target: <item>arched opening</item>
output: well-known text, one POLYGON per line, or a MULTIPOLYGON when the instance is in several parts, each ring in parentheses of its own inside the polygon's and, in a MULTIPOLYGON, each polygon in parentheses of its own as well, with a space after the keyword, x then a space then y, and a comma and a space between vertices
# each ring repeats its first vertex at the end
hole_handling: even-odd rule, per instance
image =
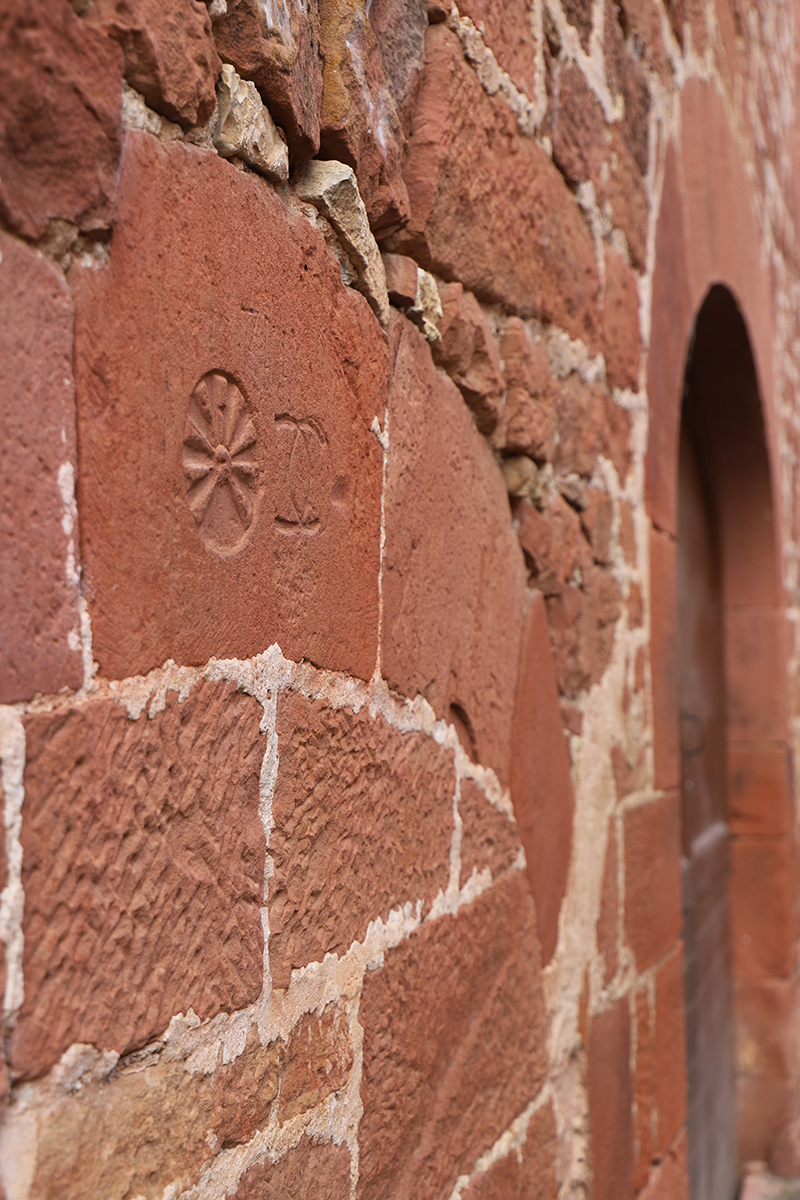
POLYGON ((779 1061, 780 1021, 790 1028, 793 962, 791 806, 785 702, 786 650, 770 468, 756 369, 745 322, 731 292, 719 284, 710 289, 697 316, 686 364, 678 469, 678 615, 682 786, 682 834, 686 976, 689 1165, 693 1200, 733 1200, 740 1162, 762 1155, 790 1108, 792 1063, 779 1061))

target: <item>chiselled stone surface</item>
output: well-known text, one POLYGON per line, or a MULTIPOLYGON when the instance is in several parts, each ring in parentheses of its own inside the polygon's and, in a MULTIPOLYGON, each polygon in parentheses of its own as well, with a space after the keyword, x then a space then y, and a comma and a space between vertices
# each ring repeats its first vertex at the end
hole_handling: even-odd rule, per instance
POLYGON ((321 701, 310 701, 292 692, 279 698, 277 720, 279 767, 272 807, 272 830, 268 848, 275 867, 269 883, 269 957, 273 985, 281 988, 289 985, 291 970, 323 959, 326 953, 344 953, 353 940, 363 938, 370 921, 409 901, 423 900, 427 904, 447 885, 455 784, 453 757, 433 740, 417 734, 400 735, 381 718, 332 709, 321 701))
POLYGON ((304 0, 292 5, 264 3, 259 0, 227 0, 213 15, 213 27, 217 48, 223 60, 232 64, 240 75, 256 84, 277 123, 285 132, 293 161, 303 161, 312 157, 319 148, 319 119, 322 94, 322 64, 318 0, 304 0))
POLYGON ((170 692, 163 713, 131 721, 122 707, 109 700, 26 718, 27 759, 22 830, 25 946, 23 964, 25 999, 10 1045, 11 1064, 20 1075, 31 1077, 46 1071, 72 1042, 85 1042, 122 1052, 142 1044, 166 1028, 173 1014, 193 1008, 201 1018, 255 1001, 261 989, 263 937, 259 910, 263 887, 264 835, 258 812, 260 772, 266 741, 259 731, 261 707, 229 684, 202 683, 182 703, 170 692))
POLYGON ((78 529, 72 529, 73 561, 68 565, 69 540, 63 524, 66 506, 74 497, 75 405, 72 377, 72 303, 61 276, 46 259, 0 232, 0 392, 3 398, 3 434, 0 440, 0 543, 3 547, 0 574, 0 703, 10 703, 80 685, 82 678, 76 569, 78 529))
POLYGON ((210 118, 215 102, 214 86, 221 64, 214 45, 208 10, 203 0, 179 0, 166 4, 159 0, 94 0, 87 10, 87 19, 93 26, 119 43, 123 50, 126 81, 144 97, 150 107, 186 127, 202 123, 210 118))
POLYGON ((466 724, 476 758, 506 777, 522 619, 525 567, 509 521, 508 502, 501 474, 454 384, 435 370, 427 344, 406 320, 396 316, 390 327, 395 351, 389 410, 390 449, 387 475, 384 573, 383 670, 390 687, 408 696, 422 694, 446 719, 454 708, 466 724))
POLYGON ((460 884, 464 885, 476 869, 479 873, 488 867, 494 879, 511 867, 518 855, 520 848, 520 840, 518 830, 506 814, 491 804, 480 787, 470 779, 461 781, 461 792, 459 802, 459 814, 462 820, 461 865, 460 884))
POLYGON ((494 1164, 484 1173, 476 1175, 468 1187, 461 1193, 465 1200, 554 1200, 558 1194, 556 1171, 556 1129, 552 1106, 549 1102, 532 1115, 523 1146, 494 1164))
POLYGON ((438 326, 440 337, 433 350, 434 362, 446 370, 461 391, 465 400, 473 412, 479 429, 488 434, 495 429, 501 413, 504 384, 498 350, 487 320, 474 296, 464 290, 460 283, 444 284, 440 290, 443 314, 438 326))
POLYGON ((300 1142, 275 1163, 268 1162, 252 1166, 241 1178, 237 1189, 231 1196, 231 1200, 294 1200, 350 1200, 350 1154, 347 1146, 330 1143, 319 1145, 304 1136, 300 1142))
POLYGON ((359 1129, 359 1200, 390 1196, 403 1200, 428 1200, 449 1195, 460 1173, 468 1170, 537 1094, 546 1068, 544 1015, 533 904, 523 874, 514 871, 454 917, 448 916, 427 925, 405 942, 386 953, 383 968, 366 974, 359 1015, 364 1031, 362 1098, 364 1112, 359 1129))
POLYGON ((106 267, 73 266, 69 274, 75 297, 81 532, 95 658, 110 677, 140 673, 167 659, 201 664, 211 656, 249 657, 278 640, 286 655, 369 678, 375 662, 382 452, 370 425, 385 403, 386 344, 364 299, 343 285, 338 267, 305 219, 289 214, 262 180, 237 171, 212 153, 128 132, 120 186, 120 214, 106 267))
POLYGON ((302 1018, 292 1031, 285 1055, 285 1065, 282 1071, 278 1109, 280 1121, 287 1121, 314 1107, 331 1094, 338 1091, 345 1085, 353 1063, 353 1052, 349 1037, 349 1023, 346 1014, 334 1004, 329 1004, 321 1014, 311 1013, 302 1018))
POLYGON ((241 79, 230 64, 225 64, 222 70, 218 92, 219 110, 214 136, 214 146, 223 157, 239 157, 274 182, 285 182, 288 177, 288 152, 285 142, 277 130, 268 109, 263 105, 255 85, 249 81, 241 79))
POLYGON ((500 97, 488 97, 465 59, 456 36, 444 26, 431 26, 427 35, 425 68, 406 159, 405 173, 412 215, 407 228, 393 239, 391 248, 412 254, 423 266, 448 278, 456 278, 481 299, 498 301, 529 316, 537 313, 593 344, 597 335, 598 275, 591 238, 576 201, 546 153, 531 140, 519 138, 513 113, 500 97))
POLYGON ((68 220, 87 230, 108 228, 113 220, 117 170, 120 152, 122 55, 118 47, 78 18, 64 0, 6 0, 0 13, 0 218, 27 237, 40 237, 51 218, 68 220))

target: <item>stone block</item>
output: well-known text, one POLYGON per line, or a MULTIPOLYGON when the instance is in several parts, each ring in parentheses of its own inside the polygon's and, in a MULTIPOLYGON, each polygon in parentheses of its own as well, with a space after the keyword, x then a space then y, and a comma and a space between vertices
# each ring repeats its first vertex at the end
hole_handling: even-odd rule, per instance
POLYGON ((51 219, 67 220, 88 231, 108 228, 113 222, 121 132, 122 54, 115 44, 74 15, 66 0, 7 0, 0 15, 0 217, 10 228, 29 238, 40 238, 51 219))
POLYGON ((769 838, 737 837, 731 841, 731 934, 734 974, 739 980, 761 980, 771 977, 786 977, 795 969, 795 858, 792 837, 773 837, 769 838))
POLYGON ((687 1164, 688 1150, 686 1130, 683 1130, 662 1160, 652 1168, 646 1185, 639 1194, 639 1200, 689 1200, 690 1192, 690 1183, 687 1164))
POLYGON ((800 1030, 798 1019, 798 986, 795 978, 749 981, 735 981, 734 990, 737 1071, 742 1075, 790 1078, 794 1074, 800 1030))
POLYGON ((740 1163, 751 1161, 766 1162, 775 1137, 788 1121, 794 1119, 796 1112, 796 1084, 791 1080, 782 1078, 739 1076, 736 1081, 737 1139, 737 1156, 740 1163))
POLYGON ((630 1066, 630 1048, 631 1040, 629 1002, 625 996, 611 1008, 594 1016, 591 1021, 588 1043, 588 1067, 587 1074, 592 1164, 592 1200, 633 1200, 633 1130, 632 1109, 633 1097, 630 1066))
POLYGON ((328 1200, 349 1200, 351 1193, 350 1170, 350 1153, 347 1146, 330 1143, 318 1144, 305 1136, 278 1161, 254 1165, 244 1174, 230 1200, 285 1200, 288 1196, 293 1200, 316 1200, 321 1196, 328 1200))
POLYGON ((392 94, 385 80, 380 51, 362 0, 319 0, 321 23, 321 42, 324 62, 321 110, 321 144, 326 157, 346 162, 354 169, 372 228, 379 234, 386 235, 404 223, 408 216, 408 195, 403 175, 403 135, 392 94))
POLYGON ((636 1051, 634 1074, 634 1096, 635 1106, 634 1149, 635 1160, 634 1185, 637 1192, 647 1183, 654 1155, 655 1133, 655 1092, 654 1034, 648 992, 642 990, 635 993, 636 1051))
POLYGON ((556 391, 556 420, 558 439, 554 462, 561 474, 576 474, 588 479, 592 476, 598 456, 602 455, 613 463, 621 484, 626 479, 631 459, 631 418, 629 413, 614 402, 605 390, 596 385, 585 384, 573 373, 556 391))
POLYGON ((24 910, 24 1002, 10 1041, 10 1061, 16 1075, 29 1079, 45 1072, 74 1041, 122 1052, 141 1046, 165 1029, 173 1015, 192 1007, 201 1018, 243 1007, 261 992, 263 944, 260 910, 263 889, 264 835, 259 815, 259 778, 266 742, 259 730, 262 708, 229 684, 202 683, 182 703, 170 692, 163 712, 133 721, 111 700, 25 717, 27 756, 22 827, 24 910))
POLYGON ((563 588, 560 594, 547 598, 547 611, 559 689, 563 696, 573 697, 601 679, 612 654, 617 621, 621 610, 619 585, 609 572, 590 563, 582 573, 582 581, 563 588))
POLYGON ((681 786, 680 725, 679 717, 680 697, 678 670, 677 549, 675 539, 651 528, 649 538, 651 621, 650 656, 652 684, 654 759, 654 786, 658 789, 681 786))
POLYGON ((286 1050, 282 1054, 282 1065, 278 1103, 278 1117, 281 1122, 288 1121, 313 1108, 346 1085, 353 1063, 353 1052, 349 1035, 349 1019, 347 1014, 334 1004, 329 1004, 321 1014, 314 1012, 303 1016, 291 1032, 286 1050))
POLYGON ((0 391, 3 397, 3 436, 0 440, 0 542, 4 548, 0 586, 0 703, 8 704, 78 686, 82 683, 77 566, 78 530, 74 512, 75 426, 75 399, 72 375, 73 313, 70 295, 59 272, 42 256, 0 232, 0 391))
POLYGON ((789 754, 787 746, 781 743, 743 743, 729 742, 728 747, 728 799, 731 829, 736 834, 773 835, 788 834, 792 828, 793 814, 792 809, 789 754))
POLYGON ((598 951, 604 960, 604 981, 608 982, 616 972, 619 961, 619 912, 618 865, 616 823, 612 817, 609 826, 602 885, 600 909, 597 922, 596 933, 598 951))
POLYGON ((395 352, 389 404, 389 448, 385 506, 386 539, 383 584, 384 606, 382 660, 385 679, 394 690, 406 696, 424 695, 440 717, 458 716, 467 727, 473 755, 505 779, 507 775, 525 585, 524 562, 511 526, 504 482, 487 444, 478 432, 456 386, 434 368, 427 343, 405 319, 396 316, 390 327, 395 352))
POLYGON ((625 932, 639 971, 644 971, 665 954, 680 935, 682 915, 679 863, 680 847, 680 826, 679 797, 673 792, 628 810, 625 815, 624 831, 625 879, 625 932))
POLYGON ((289 212, 263 182, 205 151, 128 132, 120 185, 122 200, 108 265, 70 268, 75 299, 81 534, 95 655, 104 674, 117 678, 145 672, 165 660, 203 664, 210 656, 247 658, 278 641, 287 657, 369 678, 376 659, 382 452, 370 424, 384 408, 388 350, 364 298, 342 284, 339 268, 308 221, 289 212))
POLYGON ((369 21, 379 47, 385 80, 393 98, 404 138, 409 134, 424 61, 425 38, 429 19, 426 0, 371 0, 368 10, 369 21))
POLYGON ((417 296, 418 276, 417 264, 411 259, 406 256, 387 252, 382 256, 386 275, 386 283, 389 300, 398 307, 405 308, 415 305, 417 296))
POLYGON ((120 44, 123 52, 125 77, 128 84, 143 96, 151 108, 187 128, 204 123, 210 118, 215 104, 215 84, 222 65, 213 42, 211 22, 206 4, 201 0, 172 0, 171 4, 157 0, 93 0, 86 13, 87 22, 120 44))
POLYGON ((656 1149, 658 1158, 664 1155, 686 1121, 687 1099, 685 1005, 683 945, 679 943, 658 970, 655 981, 654 1064, 654 1089, 657 1118, 657 1132, 656 1149))
POLYGON ((470 779, 461 781, 461 792, 458 806, 462 825, 460 886, 464 885, 476 869, 479 873, 488 867, 495 879, 511 867, 516 859, 520 849, 520 840, 518 830, 506 814, 490 803, 482 789, 470 779))
POLYGON ((448 278, 457 278, 480 299, 498 302, 524 316, 538 315, 567 329, 572 335, 594 345, 598 331, 598 274, 591 237, 575 199, 549 157, 533 140, 519 136, 512 111, 499 96, 487 97, 453 32, 438 24, 427 31, 425 67, 404 169, 412 213, 407 227, 393 239, 389 248, 410 254, 426 268, 448 278))
POLYGON ((273 987, 288 987, 292 970, 323 959, 327 953, 343 954, 354 940, 363 939, 370 921, 405 903, 422 900, 424 909, 447 886, 455 788, 454 758, 432 739, 416 734, 400 735, 381 718, 334 709, 292 693, 283 693, 278 704, 279 767, 272 807, 272 828, 269 850, 274 866, 269 885, 269 956, 273 987))
POLYGON ((450 1194, 459 1175, 468 1170, 538 1093, 546 1071, 545 1024, 533 903, 523 873, 512 872, 459 913, 427 924, 405 942, 385 954, 384 967, 365 976, 359 1016, 364 1032, 361 1096, 364 1110, 359 1129, 359 1200, 390 1196, 428 1200, 450 1194))
POLYGON ((609 386, 638 391, 641 353, 641 337, 639 321, 639 295, 636 278, 627 263, 615 251, 605 250, 605 282, 602 319, 607 380, 609 386))
POLYGON ((570 859, 574 803, 567 744, 563 733, 554 665, 549 643, 545 607, 540 593, 534 593, 526 622, 521 653, 514 719, 510 781, 511 795, 521 840, 525 849, 529 882, 535 900, 543 961, 546 966, 554 952, 557 942, 559 913, 567 882, 570 859))
POLYGON ((800 1120, 796 1119, 789 1122, 780 1130, 771 1147, 769 1158, 769 1165, 776 1175, 785 1179, 797 1180, 800 1176, 800 1120))
POLYGON ((518 89, 527 97, 533 98, 536 93, 536 68, 537 48, 533 33, 533 7, 529 0, 514 0, 500 7, 489 0, 462 0, 459 6, 461 16, 470 18, 482 35, 484 43, 494 55, 499 65, 509 76, 518 89))
POLYGON ((542 511, 526 500, 515 506, 515 520, 518 536, 536 587, 546 596, 560 595, 562 591, 573 578, 577 569, 585 571, 590 563, 590 550, 582 534, 580 520, 574 509, 557 494, 550 497, 542 511))
POLYGON ((552 459, 554 454, 555 420, 554 409, 555 387, 544 346, 532 340, 526 325, 518 318, 511 317, 506 321, 500 343, 500 351, 506 391, 501 440, 502 447, 506 453, 528 455, 540 462, 552 459))
POLYGON ((727 611, 725 617, 725 653, 727 716, 729 735, 734 740, 751 742, 764 741, 781 741, 787 739, 786 690, 784 683, 789 641, 786 619, 781 609, 754 610, 733 608, 727 611))
POLYGON ((605 8, 603 42, 607 75, 610 90, 621 98, 623 113, 620 123, 620 130, 625 144, 630 151, 641 175, 647 175, 649 155, 649 129, 650 95, 646 72, 642 64, 626 44, 616 7, 605 8))
POLYGON ((608 495, 598 487, 590 486, 585 489, 583 507, 580 514, 581 525, 591 545, 594 560, 601 565, 608 565, 611 557, 611 531, 613 520, 613 505, 608 495))
POLYGON ((440 340, 433 348, 434 361, 448 373, 459 388, 466 402, 474 414, 477 425, 481 432, 488 434, 495 429, 501 414, 504 383, 498 349, 487 320, 474 296, 464 290, 460 283, 443 284, 440 290, 442 317, 438 323, 440 340))
POLYGON ((526 1137, 522 1147, 496 1162, 485 1172, 474 1176, 471 1182, 461 1194, 466 1200, 555 1200, 558 1194, 556 1171, 556 1131, 552 1106, 550 1102, 537 1110, 531 1118, 526 1137))
POLYGON ((228 0, 224 8, 213 15, 213 30, 218 52, 223 60, 233 65, 241 76, 255 83, 276 122, 285 132, 293 163, 301 162, 313 157, 319 148, 322 89, 322 61, 318 0, 305 0, 294 6, 266 5, 257 0, 228 0))
POLYGON ((275 183, 286 182, 289 168, 287 147, 276 127, 268 110, 263 104, 256 88, 252 82, 241 79, 229 63, 222 67, 218 96, 219 105, 217 122, 213 137, 215 148, 224 158, 238 157, 275 183))

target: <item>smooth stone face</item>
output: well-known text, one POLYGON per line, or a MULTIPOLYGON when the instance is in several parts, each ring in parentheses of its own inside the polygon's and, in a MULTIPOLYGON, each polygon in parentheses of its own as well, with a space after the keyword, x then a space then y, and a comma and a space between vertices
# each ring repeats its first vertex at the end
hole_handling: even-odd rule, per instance
POLYGON ((60 274, 44 257, 0 232, 0 390, 3 412, 3 435, 0 439, 0 543, 3 547, 0 575, 0 703, 10 703, 79 686, 82 680, 78 602, 77 558, 78 530, 74 515, 75 401, 72 373, 73 314, 71 298, 60 274))
POLYGON ((382 450, 370 424, 385 406, 386 342, 364 299, 342 284, 338 267, 306 220, 289 214, 262 180, 238 171, 213 154, 180 145, 163 146, 145 134, 128 133, 120 185, 121 205, 108 265, 98 268, 73 267, 70 274, 76 300, 76 357, 81 456, 79 473, 83 547, 95 655, 104 674, 119 677, 144 672, 167 659, 200 664, 212 656, 247 658, 278 641, 287 656, 368 678, 376 658, 382 450))

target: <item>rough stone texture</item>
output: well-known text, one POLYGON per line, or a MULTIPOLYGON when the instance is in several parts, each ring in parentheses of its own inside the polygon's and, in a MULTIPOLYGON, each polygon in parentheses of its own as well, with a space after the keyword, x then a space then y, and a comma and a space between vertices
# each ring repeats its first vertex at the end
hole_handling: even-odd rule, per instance
POLYGON ((392 304, 401 307, 410 307, 416 304, 418 280, 418 268, 414 260, 402 255, 393 254, 388 252, 383 255, 383 261, 386 274, 386 285, 389 298, 392 304))
POLYGON ((612 654, 616 625, 621 609, 619 585, 610 573, 590 564, 583 574, 581 585, 568 585, 558 594, 547 598, 548 619, 560 693, 567 697, 573 697, 601 679, 612 654))
POLYGON ((0 541, 3 565, 0 571, 0 703, 11 703, 68 687, 77 688, 82 681, 76 568, 78 529, 72 529, 73 563, 68 566, 69 538, 62 523, 65 515, 64 491, 72 500, 75 457, 75 403, 72 370, 73 313, 70 295, 56 269, 38 254, 0 232, 0 392, 3 398, 3 435, 0 439, 0 541))
POLYGON ((536 47, 532 26, 532 5, 529 0, 514 0, 500 7, 489 0, 463 0, 459 5, 460 15, 470 18, 482 34, 484 42, 494 54, 501 68, 506 71, 519 90, 528 97, 534 97, 536 88, 536 47))
POLYGON ((425 36, 429 20, 426 0, 371 0, 368 12, 369 21, 379 46, 385 79, 393 98, 404 137, 409 133, 424 61, 425 36))
POLYGON ((277 124, 285 131, 293 162, 304 161, 314 156, 319 148, 322 89, 322 64, 318 0, 303 0, 294 6, 266 5, 257 0, 227 0, 226 10, 213 16, 213 29, 217 48, 222 59, 232 64, 240 75, 256 84, 277 124))
POLYGON ((88 23, 119 43, 123 51, 125 78, 130 85, 144 97, 150 107, 187 128, 208 121, 215 104, 215 84, 221 65, 213 40, 208 10, 203 0, 174 0, 166 4, 161 0, 94 0, 87 12, 88 23))
POLYGON ((649 155, 648 132, 650 96, 645 70, 626 46, 616 6, 610 5, 605 8, 604 47, 608 79, 611 90, 619 95, 623 102, 623 114, 620 124, 624 142, 630 151, 641 175, 647 172, 649 155))
POLYGON ((372 228, 386 234, 406 222, 408 215, 408 195, 402 171, 403 135, 392 95, 385 81, 380 51, 364 5, 358 0, 319 0, 321 21, 321 42, 324 60, 321 114, 321 143, 325 156, 346 162, 354 169, 372 228))
POLYGON ((572 507, 556 494, 549 497, 542 512, 527 500, 516 506, 515 516, 518 536, 536 587, 546 596, 559 596, 578 571, 585 572, 590 564, 590 552, 582 533, 580 520, 572 507))
POLYGON ((321 1014, 311 1013, 303 1017, 292 1031, 283 1061, 278 1108, 278 1117, 281 1122, 287 1121, 315 1107, 328 1096, 345 1086, 353 1064, 353 1052, 349 1037, 349 1021, 347 1015, 337 1006, 330 1003, 321 1014))
POLYGON ((399 1200, 428 1200, 449 1194, 459 1174, 468 1170, 539 1091, 546 1067, 544 1012, 539 973, 539 956, 533 906, 524 875, 514 871, 454 917, 447 916, 425 926, 406 942, 386 953, 383 969, 366 973, 359 1016, 364 1029, 362 1096, 364 1112, 360 1125, 359 1200, 391 1195, 399 1200))
POLYGON ((466 724, 474 756, 506 779, 522 621, 524 566, 510 523, 504 483, 485 440, 480 436, 455 386, 435 370, 427 344, 406 320, 397 316, 390 327, 394 353, 389 408, 390 445, 385 499, 386 543, 384 558, 383 672, 391 688, 407 696, 424 695, 439 715, 450 719, 453 712, 466 724))
POLYGON ((218 93, 219 107, 217 122, 213 137, 215 148, 224 157, 239 157, 275 183, 287 181, 289 168, 287 148, 273 121, 268 109, 264 107, 254 83, 241 79, 230 64, 225 64, 222 70, 218 93))
POLYGON ((624 831, 625 847, 625 924, 626 936, 640 971, 645 970, 660 958, 680 935, 681 917, 681 901, 679 863, 679 798, 672 792, 663 797, 632 808, 625 815, 624 831))
POLYGON ((611 1008, 593 1017, 590 1028, 588 1047, 588 1084, 592 1166, 592 1200, 629 1200, 633 1195, 633 1160, 632 1085, 629 1067, 630 1053, 630 1019, 628 998, 624 997, 611 1008))
POLYGON ((342 284, 339 268, 303 217, 290 216, 262 180, 236 171, 214 154, 128 132, 120 186, 120 212, 107 267, 73 266, 69 274, 75 295, 81 533, 95 656, 108 676, 138 674, 165 660, 202 663, 212 655, 248 657, 278 640, 286 655, 369 678, 375 663, 382 451, 370 423, 383 408, 387 351, 378 326, 363 299, 342 284))
POLYGON ((425 69, 407 153, 405 172, 411 208, 410 224, 392 240, 391 248, 410 253, 425 267, 449 278, 456 278, 481 299, 501 302, 525 316, 539 314, 593 344, 598 336, 598 277, 591 238, 577 204, 551 160, 531 139, 518 139, 515 118, 503 99, 487 96, 465 59, 456 36, 443 26, 432 26, 427 34, 425 69))
POLYGON ((735 838, 731 844, 731 935, 734 976, 744 979, 762 979, 772 977, 786 977, 794 969, 796 954, 794 939, 793 898, 795 894, 795 854, 792 838, 735 838))
POLYGON ((112 224, 120 148, 121 114, 122 54, 111 41, 76 17, 65 0, 6 0, 0 15, 0 219, 27 237, 41 237, 50 219, 65 219, 87 230, 105 229, 112 224))
MULTIPOLYGON (((737 980, 734 985, 736 1024, 736 1059, 738 1072, 751 1076, 792 1077, 800 1032, 800 1015, 798 1011, 798 984, 795 978, 749 981, 737 980)), ((800 1169, 793 1174, 800 1179, 800 1169)), ((782 1170, 778 1170, 778 1174, 788 1174, 782 1170)))
POLYGON ((664 1155, 686 1120, 687 1094, 686 1058, 685 1054, 686 1036, 683 947, 680 943, 670 954, 657 973, 655 984, 654 1070, 657 1119, 657 1135, 656 1148, 658 1156, 664 1155))
POLYGON ((555 385, 544 347, 532 339, 526 325, 517 317, 506 320, 500 345, 503 373, 506 386, 506 395, 501 443, 507 453, 528 455, 540 462, 553 458, 555 429, 554 414, 555 385))
POLYGON ((332 1143, 317 1145, 306 1136, 275 1163, 255 1164, 243 1175, 235 1192, 231 1194, 231 1200, 297 1200, 350 1200, 350 1153, 346 1146, 337 1146, 332 1143))
POLYGON ((201 683, 182 703, 170 692, 163 713, 131 721, 123 708, 109 700, 25 718, 27 749, 22 833, 25 910, 23 923, 25 1000, 9 1043, 13 1071, 27 1078, 44 1072, 72 1042, 85 1042, 122 1052, 141 1045, 166 1028, 173 1014, 193 1008, 201 1018, 255 1001, 261 990, 263 938, 259 908, 263 889, 264 835, 258 812, 260 771, 266 742, 259 730, 261 707, 229 684, 201 683))
POLYGON ((790 833, 793 817, 789 754, 787 745, 766 743, 734 744, 728 746, 728 798, 731 829, 736 834, 772 835, 790 833))
POLYGON ((612 817, 609 829, 604 868, 600 908, 597 924, 597 943, 598 949, 604 960, 604 979, 607 983, 616 972, 619 963, 618 942, 618 910, 619 888, 618 890, 616 824, 612 817))
MULTIPOLYGON (((687 1163, 687 1136, 684 1130, 677 1138, 661 1162, 652 1168, 647 1184, 639 1194, 639 1200, 688 1200, 690 1193, 690 1184, 687 1163)), ((746 1192, 742 1191, 740 1200, 745 1200, 746 1192)))
POLYGON ((512 866, 517 857, 520 847, 519 833, 507 815, 491 804, 480 787, 471 780, 462 780, 459 804, 459 814, 462 820, 461 865, 460 885, 464 885, 476 869, 479 873, 488 866, 495 879, 512 866))
POLYGON ((525 1141, 519 1151, 515 1151, 496 1163, 484 1173, 477 1175, 461 1194, 465 1200, 554 1200, 558 1194, 555 1157, 556 1145, 556 1131, 552 1105, 548 1103, 532 1115, 525 1141))
POLYGON ((382 325, 388 321, 389 305, 384 264, 369 225, 368 217, 352 168, 342 163, 327 161, 315 161, 307 165, 298 181, 298 194, 315 205, 331 223, 338 234, 357 272, 359 289, 365 296, 382 325))
POLYGON ((272 808, 272 830, 269 849, 275 867, 269 883, 269 955, 273 987, 287 987, 293 970, 332 953, 344 953, 353 940, 362 939, 370 921, 409 901, 423 900, 426 907, 447 884, 455 778, 452 754, 422 735, 400 735, 378 717, 332 709, 320 701, 310 701, 294 693, 282 694, 278 703, 279 768, 272 808))
POLYGON ((524 631, 514 718, 510 788, 521 840, 525 849, 529 882, 535 900, 543 963, 547 965, 555 950, 558 934, 558 918, 567 883, 572 839, 573 799, 568 751, 562 728, 553 660, 549 644, 545 606, 541 594, 534 593, 524 631))
POLYGON ((433 348, 434 361, 448 373, 459 388, 466 402, 474 414, 477 426, 482 433, 489 434, 494 430, 500 417, 504 385, 498 349, 487 320, 474 296, 457 283, 443 285, 440 290, 443 315, 438 324, 440 340, 433 348))
POLYGON ((636 1192, 647 1182, 654 1155, 655 1131, 655 1069, 653 1024, 648 990, 637 991, 634 997, 636 1028, 636 1053, 634 1073, 635 1124, 634 1129, 634 1157, 635 1161, 634 1182, 636 1192))
POLYGON ((621 483, 625 481, 631 461, 630 439, 631 427, 630 414, 620 406, 599 386, 585 384, 574 374, 558 387, 556 402, 556 420, 558 436, 555 464, 560 472, 577 474, 586 478, 591 478, 598 457, 602 455, 613 463, 621 483))
POLYGON ((581 525, 591 545, 594 561, 605 566, 610 562, 611 553, 611 531, 613 520, 613 505, 608 495, 597 487, 590 486, 585 489, 583 500, 584 505, 580 514, 581 525))
POLYGON ((639 323, 639 295, 635 276, 621 256, 607 249, 605 257, 605 285, 603 303, 603 315, 604 349, 608 386, 638 391, 639 366, 641 355, 641 335, 639 323))

